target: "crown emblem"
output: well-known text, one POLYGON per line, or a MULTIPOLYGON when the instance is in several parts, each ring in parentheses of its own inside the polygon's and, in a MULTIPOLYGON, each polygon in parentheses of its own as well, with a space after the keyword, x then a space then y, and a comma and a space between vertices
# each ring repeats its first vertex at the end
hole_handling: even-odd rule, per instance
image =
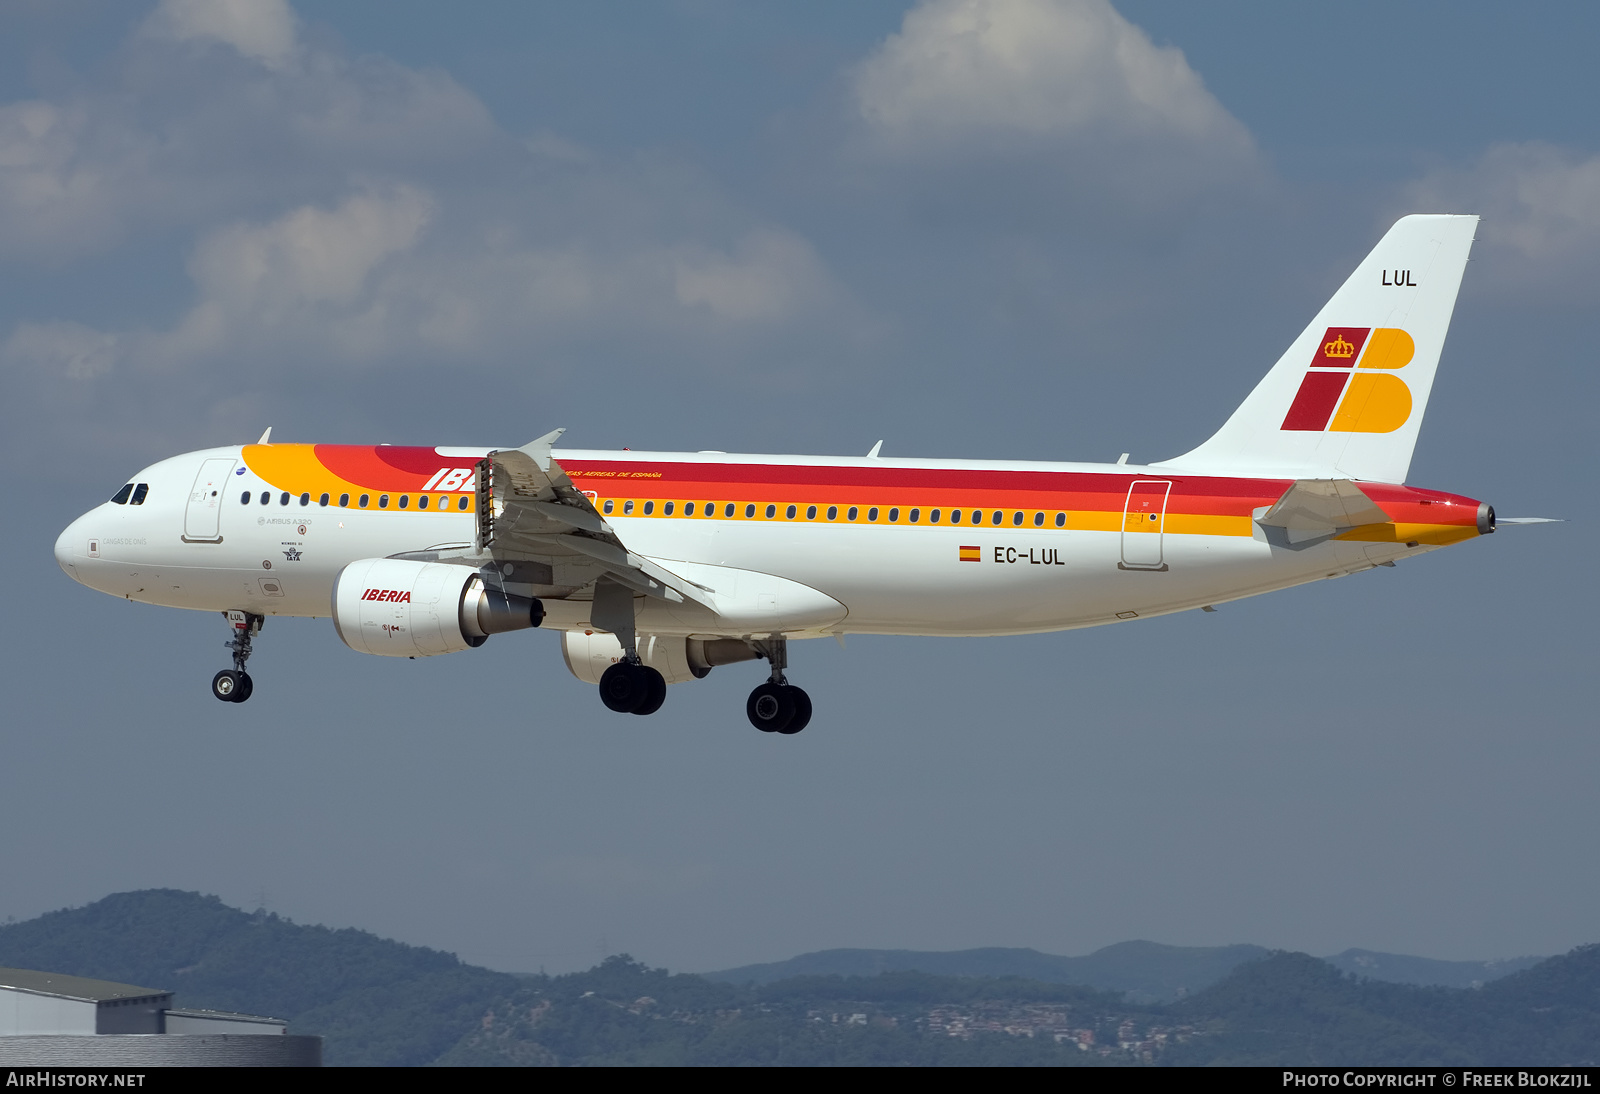
POLYGON ((1324 354, 1330 358, 1352 358, 1355 351, 1355 346, 1340 335, 1333 340, 1324 344, 1324 354))

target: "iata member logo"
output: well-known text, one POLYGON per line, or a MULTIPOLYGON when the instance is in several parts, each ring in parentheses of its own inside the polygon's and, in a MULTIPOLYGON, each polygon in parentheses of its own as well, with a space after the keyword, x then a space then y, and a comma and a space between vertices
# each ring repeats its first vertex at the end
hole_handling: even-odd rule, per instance
POLYGON ((1400 428, 1409 418, 1413 406, 1410 388, 1389 370, 1403 369, 1412 359, 1416 348, 1410 334, 1398 328, 1329 327, 1322 339, 1280 429, 1288 431, 1388 433, 1400 428))

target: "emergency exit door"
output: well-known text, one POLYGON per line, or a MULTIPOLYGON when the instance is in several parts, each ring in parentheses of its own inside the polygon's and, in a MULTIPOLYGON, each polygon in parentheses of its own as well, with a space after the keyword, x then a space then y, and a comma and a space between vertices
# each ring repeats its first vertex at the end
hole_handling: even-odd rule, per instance
POLYGON ((1122 524, 1120 569, 1163 571, 1168 569, 1163 554, 1165 513, 1171 482, 1162 480, 1135 480, 1130 486, 1126 498, 1122 524))

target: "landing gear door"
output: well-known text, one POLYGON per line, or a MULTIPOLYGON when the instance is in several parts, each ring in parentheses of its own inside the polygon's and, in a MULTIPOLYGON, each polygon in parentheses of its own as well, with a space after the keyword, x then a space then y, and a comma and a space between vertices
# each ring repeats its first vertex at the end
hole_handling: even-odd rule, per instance
POLYGON ((1163 552, 1165 509, 1172 482, 1163 480, 1136 480, 1130 484, 1126 499, 1121 532, 1121 570, 1167 571, 1163 552))
POLYGON ((215 458, 205 460, 194 482, 186 507, 183 542, 221 543, 222 539, 219 533, 220 506, 228 485, 228 480, 237 461, 230 458, 215 458))

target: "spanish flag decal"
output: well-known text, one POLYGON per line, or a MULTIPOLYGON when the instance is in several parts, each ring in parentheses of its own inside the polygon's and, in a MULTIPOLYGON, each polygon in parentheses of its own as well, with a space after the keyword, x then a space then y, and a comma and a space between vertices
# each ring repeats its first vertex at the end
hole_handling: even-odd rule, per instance
POLYGON ((960 561, 965 562, 981 562, 981 552, 979 546, 959 546, 960 557, 960 561))

